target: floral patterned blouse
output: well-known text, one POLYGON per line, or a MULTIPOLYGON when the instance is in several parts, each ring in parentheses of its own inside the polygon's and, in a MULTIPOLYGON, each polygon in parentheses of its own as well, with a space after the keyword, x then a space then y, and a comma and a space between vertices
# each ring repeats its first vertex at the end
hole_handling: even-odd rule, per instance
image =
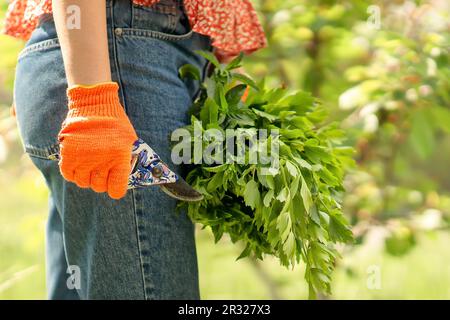
MULTIPOLYGON (((217 49, 216 54, 221 57, 232 56, 241 52, 250 53, 266 45, 266 39, 256 13, 250 1, 251 0, 184 0, 184 6, 192 29, 196 32, 211 37, 213 46, 217 49)), ((52 0, 12 0, 9 6, 6 17, 4 33, 22 39, 28 39, 39 21, 39 17, 43 14, 51 12, 52 8, 51 4, 52 0)), ((134 4, 145 6, 150 6, 161 0, 133 0, 134 4)))

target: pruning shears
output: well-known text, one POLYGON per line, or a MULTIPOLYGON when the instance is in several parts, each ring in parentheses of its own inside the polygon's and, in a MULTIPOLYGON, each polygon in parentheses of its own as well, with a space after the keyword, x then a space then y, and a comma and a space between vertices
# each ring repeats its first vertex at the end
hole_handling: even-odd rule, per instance
MULTIPOLYGON (((178 200, 187 201, 199 201, 203 199, 203 195, 190 186, 184 179, 169 168, 166 163, 164 163, 153 149, 141 139, 137 139, 133 144, 131 165, 132 169, 128 181, 128 189, 132 189, 146 187, 155 185, 160 187, 162 191, 169 195, 169 196, 178 200)), ((59 154, 57 153, 49 156, 49 160, 59 160, 59 154)))

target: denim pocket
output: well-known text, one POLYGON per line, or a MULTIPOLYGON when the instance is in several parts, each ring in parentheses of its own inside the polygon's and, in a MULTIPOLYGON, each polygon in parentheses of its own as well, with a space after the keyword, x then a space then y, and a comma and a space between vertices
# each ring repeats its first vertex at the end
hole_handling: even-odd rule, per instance
POLYGON ((28 44, 20 54, 16 68, 14 95, 18 125, 25 151, 32 156, 45 159, 58 152, 58 141, 57 137, 62 123, 67 113, 67 101, 65 93, 67 85, 62 57, 57 39, 48 39, 28 44))
POLYGON ((183 7, 182 1, 178 0, 160 0, 159 2, 151 6, 144 6, 133 4, 132 11, 132 28, 137 29, 153 31, 159 33, 169 35, 180 36, 188 34, 190 31, 190 27, 189 22, 183 7))

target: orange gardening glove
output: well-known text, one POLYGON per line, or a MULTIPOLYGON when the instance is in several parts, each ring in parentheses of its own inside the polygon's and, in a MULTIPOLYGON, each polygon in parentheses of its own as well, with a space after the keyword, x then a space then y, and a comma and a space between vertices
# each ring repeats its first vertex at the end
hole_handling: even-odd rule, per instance
POLYGON ((126 195, 128 179, 131 169, 132 146, 137 137, 136 133, 119 101, 118 90, 118 83, 110 82, 91 86, 75 86, 67 89, 68 103, 68 113, 58 137, 60 144, 60 160, 59 164, 61 173, 66 180, 73 182, 82 188, 91 188, 97 192, 107 192, 111 198, 118 199, 126 195))

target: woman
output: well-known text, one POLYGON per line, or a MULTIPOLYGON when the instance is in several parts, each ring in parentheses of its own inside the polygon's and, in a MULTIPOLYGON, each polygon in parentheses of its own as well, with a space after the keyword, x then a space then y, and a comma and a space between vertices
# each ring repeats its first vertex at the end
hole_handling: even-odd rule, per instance
POLYGON ((168 137, 173 130, 187 124, 187 111, 198 89, 198 83, 180 79, 178 75, 179 66, 190 63, 205 71, 207 62, 194 51, 199 50, 214 50, 218 57, 226 59, 243 51, 248 53, 265 46, 265 38, 254 11, 248 0, 139 0, 60 0, 56 1, 46 0, 15 0, 10 5, 6 22, 6 33, 29 40, 18 58, 14 96, 17 118, 25 149, 45 177, 50 192, 46 247, 47 263, 47 286, 50 299, 199 299, 199 291, 193 226, 188 218, 175 212, 176 202, 156 188, 127 191, 132 144, 138 137, 149 143, 166 162, 170 160, 168 137), (61 156, 59 163, 47 159, 59 149, 61 156))

